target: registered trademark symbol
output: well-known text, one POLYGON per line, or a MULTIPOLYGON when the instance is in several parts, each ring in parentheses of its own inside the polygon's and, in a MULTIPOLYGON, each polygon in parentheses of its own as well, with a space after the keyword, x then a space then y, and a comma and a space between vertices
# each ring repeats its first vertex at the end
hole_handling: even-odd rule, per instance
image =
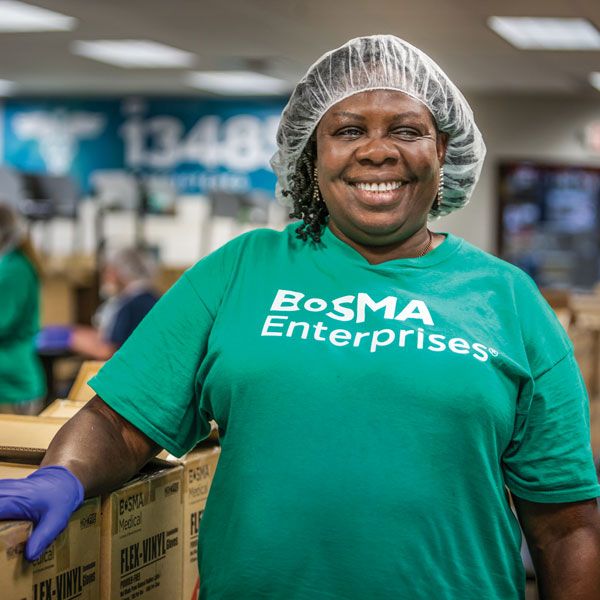
POLYGON ((498 351, 492 348, 489 348, 489 351, 491 355, 495 357, 498 356, 498 351))

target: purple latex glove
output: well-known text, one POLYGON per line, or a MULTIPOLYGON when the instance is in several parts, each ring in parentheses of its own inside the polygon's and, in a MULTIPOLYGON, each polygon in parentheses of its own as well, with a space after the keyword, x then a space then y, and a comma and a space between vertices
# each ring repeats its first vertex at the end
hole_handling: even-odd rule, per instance
POLYGON ((56 325, 44 327, 36 336, 36 348, 40 351, 65 350, 69 349, 71 343, 72 333, 72 328, 68 326, 56 325))
POLYGON ((26 558, 30 561, 37 559, 43 552, 65 528, 71 515, 83 503, 84 493, 82 484, 69 470, 61 466, 47 466, 38 469, 24 479, 0 479, 0 520, 26 520, 34 522, 34 530, 27 543, 25 551, 26 558))

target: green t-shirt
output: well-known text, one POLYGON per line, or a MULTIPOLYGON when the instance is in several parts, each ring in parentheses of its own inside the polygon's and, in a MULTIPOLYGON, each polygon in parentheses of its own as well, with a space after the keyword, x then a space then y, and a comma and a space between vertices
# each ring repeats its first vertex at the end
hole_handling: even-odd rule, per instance
POLYGON ((193 266, 159 302, 125 344, 90 384, 109 405, 171 452, 179 456, 209 432, 208 419, 215 418, 222 437, 222 452, 201 524, 199 544, 201 598, 225 600, 468 599, 503 600, 524 598, 524 574, 519 552, 521 533, 509 505, 505 484, 519 497, 538 502, 578 501, 600 495, 590 451, 586 395, 568 338, 531 280, 518 269, 451 235, 423 258, 396 260, 374 266, 327 230, 320 245, 295 239, 293 224, 283 232, 261 230, 239 237, 193 266))
POLYGON ((34 346, 34 338, 39 326, 39 287, 37 275, 28 259, 18 250, 14 250, 0 257, 0 403, 26 402, 40 398, 45 394, 45 379, 42 367, 34 346))

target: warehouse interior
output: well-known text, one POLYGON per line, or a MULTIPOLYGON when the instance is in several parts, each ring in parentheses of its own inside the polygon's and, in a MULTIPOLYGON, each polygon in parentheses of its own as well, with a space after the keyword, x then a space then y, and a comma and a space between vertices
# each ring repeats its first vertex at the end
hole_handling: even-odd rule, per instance
MULTIPOLYGON (((143 250, 144 280, 158 297, 163 296, 187 269, 237 236, 259 228, 284 229, 290 222, 290 207, 275 198, 275 176, 268 161, 277 148, 275 137, 281 114, 298 80, 324 53, 355 37, 383 33, 400 37, 428 54, 449 76, 471 106, 487 150, 480 178, 466 207, 429 222, 430 230, 451 234, 524 270, 534 281, 569 337, 589 398, 589 424, 592 454, 600 458, 600 3, 592 0, 507 0, 423 0, 419 2, 336 0, 232 0, 228 3, 144 0, 33 0, 27 3, 0 0, 0 199, 19 214, 42 269, 39 284, 39 328, 35 344, 43 368, 45 392, 38 405, 46 417, 0 415, 1 445, 37 449, 37 463, 58 429, 95 394, 87 384, 120 345, 98 342, 98 323, 107 318, 108 269, 131 259, 123 249, 143 250), (136 63, 132 46, 121 56, 98 57, 93 41, 126 40, 157 45, 136 63), (511 42, 499 33, 511 28, 494 20, 500 17, 547 19, 533 26, 532 38, 511 42), (231 72, 258 78, 248 88, 214 87, 204 74, 231 72), (575 40, 558 29, 561 19, 575 28, 575 40), (14 14, 17 7, 33 9, 20 24, 14 14)), ((120 578, 121 598, 172 598, 198 598, 197 571, 176 575, 161 573, 163 588, 150 577, 136 581, 133 563, 126 565, 127 579, 120 578), (163 595, 171 581, 182 588, 180 597, 163 595)), ((197 498, 204 503, 218 456, 218 435, 214 421, 212 434, 185 464, 164 450, 159 459, 172 460, 181 473, 199 472, 197 498)), ((88 585, 89 597, 113 598, 120 583, 100 573, 94 575, 105 584, 101 596, 88 585)), ((172 472, 164 476, 159 463, 150 466, 146 477, 170 488, 178 478, 172 472)), ((0 575, 0 582, 14 587, 14 598, 31 598, 30 580, 18 583, 0 575)), ((527 565, 527 600, 538 598, 533 567, 527 565)), ((198 504, 183 509, 199 520, 204 507, 198 504)), ((102 510, 86 502, 84 520, 102 510)), ((193 565, 197 534, 178 543, 194 546, 193 565)), ((32 574, 36 594, 42 577, 32 574)), ((28 475, 13 465, 15 477, 28 475)), ((164 526, 167 538, 177 525, 164 526)), ((0 447, 0 465, 8 462, 0 447)))

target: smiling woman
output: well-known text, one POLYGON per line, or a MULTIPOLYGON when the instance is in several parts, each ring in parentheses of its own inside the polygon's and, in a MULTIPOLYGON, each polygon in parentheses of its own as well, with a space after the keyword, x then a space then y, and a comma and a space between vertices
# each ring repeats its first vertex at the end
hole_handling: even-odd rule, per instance
MULTIPOLYGON (((278 177, 277 195, 283 200, 291 197, 294 204, 294 216, 304 221, 298 232, 304 240, 309 235, 316 241, 320 240, 321 228, 328 215, 327 199, 324 194, 325 206, 317 201, 315 167, 316 144, 324 125, 334 114, 341 119, 354 119, 345 126, 355 125, 342 136, 357 135, 361 125, 356 119, 364 120, 365 116, 352 111, 352 105, 359 101, 354 96, 370 92, 372 100, 379 104, 370 106, 371 114, 381 119, 380 108, 393 96, 392 91, 401 92, 404 99, 388 116, 400 120, 389 124, 401 126, 393 137, 396 141, 422 140, 428 136, 435 141, 439 161, 444 169, 439 180, 439 201, 432 205, 429 214, 433 216, 445 215, 467 203, 479 176, 485 154, 483 139, 474 121, 471 109, 461 93, 435 63, 418 49, 393 36, 372 36, 351 40, 340 48, 327 53, 314 64, 297 86, 283 114, 278 133, 278 151, 270 161, 278 177), (400 121, 413 118, 413 123, 400 121), (348 101, 350 108, 344 106, 348 101)), ((400 256, 409 256, 428 236, 427 231, 419 231, 416 239, 409 242, 400 256)), ((373 155, 373 146, 369 146, 369 154, 373 155)))

